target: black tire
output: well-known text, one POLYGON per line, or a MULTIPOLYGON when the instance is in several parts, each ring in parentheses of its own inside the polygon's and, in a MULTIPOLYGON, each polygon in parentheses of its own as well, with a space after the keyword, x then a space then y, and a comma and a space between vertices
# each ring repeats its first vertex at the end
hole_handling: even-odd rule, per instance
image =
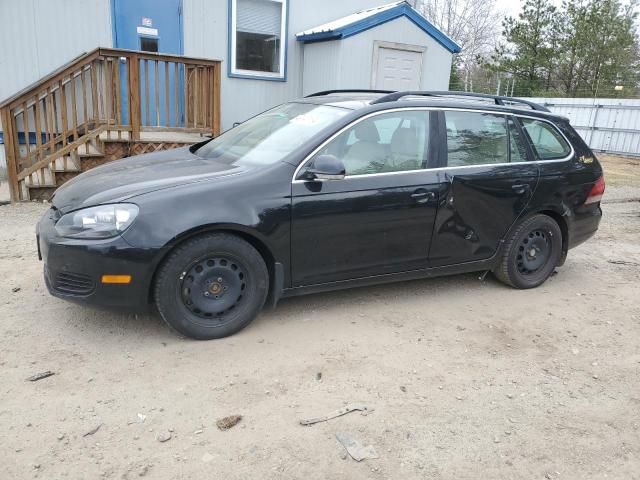
POLYGON ((515 288, 522 289, 534 288, 544 283, 554 270, 560 260, 562 252, 562 233, 556 221, 550 217, 542 214, 537 214, 525 220, 516 227, 505 246, 498 266, 494 271, 494 275, 502 282, 515 288))
POLYGON ((267 297, 269 282, 268 270, 260 253, 250 244, 237 236, 225 233, 211 233, 196 237, 176 247, 160 267, 155 284, 155 302, 160 315, 170 328, 185 336, 200 340, 214 339, 229 336, 245 327, 258 315, 267 297))

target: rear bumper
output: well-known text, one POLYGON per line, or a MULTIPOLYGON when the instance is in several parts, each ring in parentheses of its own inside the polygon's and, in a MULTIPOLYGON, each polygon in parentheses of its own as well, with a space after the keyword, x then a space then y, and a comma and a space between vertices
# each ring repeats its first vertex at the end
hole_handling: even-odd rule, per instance
POLYGON ((583 206, 576 209, 572 218, 568 226, 568 249, 576 247, 590 238, 595 234, 599 226, 602 216, 602 211, 600 205, 583 206))
POLYGON ((66 300, 99 306, 139 310, 148 308, 149 290, 153 273, 153 260, 158 250, 136 248, 132 247, 121 237, 103 240, 84 240, 70 239, 58 236, 54 227, 56 219, 51 209, 42 218, 37 226, 38 251, 44 263, 44 277, 47 288, 52 295, 66 300), (132 279, 130 284, 105 284, 101 282, 102 275, 131 275, 132 279))

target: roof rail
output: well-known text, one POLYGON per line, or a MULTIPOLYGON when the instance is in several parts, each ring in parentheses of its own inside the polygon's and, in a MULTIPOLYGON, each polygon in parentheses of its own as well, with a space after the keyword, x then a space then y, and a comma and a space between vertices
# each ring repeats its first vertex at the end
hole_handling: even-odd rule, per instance
POLYGON ((329 95, 337 93, 370 93, 391 94, 395 91, 385 90, 358 89, 337 89, 335 90, 329 90, 317 92, 305 96, 305 98, 321 96, 329 95))
POLYGON ((545 107, 536 103, 512 97, 501 96, 479 93, 455 91, 397 91, 381 97, 372 102, 372 104, 376 104, 396 101, 405 96, 455 96, 481 98, 494 100, 495 104, 503 106, 507 103, 511 103, 527 105, 533 110, 547 112, 551 112, 545 107))

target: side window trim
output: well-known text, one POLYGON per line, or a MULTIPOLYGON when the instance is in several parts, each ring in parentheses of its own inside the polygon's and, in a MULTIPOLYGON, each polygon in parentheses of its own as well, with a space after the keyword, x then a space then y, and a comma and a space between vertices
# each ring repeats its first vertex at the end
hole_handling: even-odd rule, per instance
MULTIPOLYGON (((292 182, 306 182, 300 177, 302 172, 308 167, 315 156, 324 148, 343 133, 352 128, 361 122, 374 117, 395 112, 424 112, 429 113, 428 120, 428 127, 425 132, 426 146, 426 155, 430 152, 432 143, 437 139, 434 135, 434 130, 431 126, 435 109, 431 108, 417 107, 402 107, 400 108, 381 110, 369 113, 355 119, 341 128, 323 141, 317 146, 300 162, 293 175, 292 182)), ((433 168, 424 167, 425 163, 423 160, 423 167, 415 170, 405 170, 356 175, 346 175, 343 181, 347 179, 358 178, 366 178, 372 176, 405 174, 433 170, 433 168)))
POLYGON ((343 132, 367 118, 393 111, 429 111, 437 113, 438 120, 436 128, 430 117, 430 123, 429 142, 435 145, 435 141, 439 145, 437 161, 440 165, 425 169, 395 172, 388 172, 347 177, 344 178, 364 178, 374 175, 386 175, 405 174, 413 172, 435 171, 453 168, 457 169, 464 168, 475 168, 479 166, 493 166, 497 164, 482 164, 471 166, 447 167, 447 151, 446 128, 444 112, 451 110, 494 114, 512 117, 520 128, 522 133, 526 134, 522 125, 521 118, 527 118, 547 123, 558 132, 570 148, 570 152, 565 158, 550 160, 542 160, 538 159, 528 136, 526 136, 528 153, 532 162, 539 163, 568 162, 575 154, 575 149, 564 133, 550 121, 544 118, 517 113, 499 112, 477 108, 464 109, 440 107, 398 107, 398 108, 382 110, 371 112, 355 119, 335 132, 319 144, 308 154, 302 160, 298 165, 292 178, 292 182, 305 183, 303 179, 299 178, 301 173, 315 155, 330 142, 343 132))
MULTIPOLYGON (((511 120, 521 136, 524 140, 526 151, 527 158, 526 162, 531 162, 536 160, 535 150, 534 150, 529 138, 526 133, 523 127, 520 119, 518 115, 509 115, 509 119, 511 120)), ((509 128, 509 140, 511 143, 511 131, 509 128)), ((511 147, 509 150, 510 164, 511 162, 511 147)), ((522 162, 515 162, 518 163, 524 163, 522 162)))

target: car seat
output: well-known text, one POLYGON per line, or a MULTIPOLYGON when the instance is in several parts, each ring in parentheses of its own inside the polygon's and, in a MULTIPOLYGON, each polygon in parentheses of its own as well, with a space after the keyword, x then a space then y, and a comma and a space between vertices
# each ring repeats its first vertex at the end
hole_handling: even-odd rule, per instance
POLYGON ((385 151, 384 146, 379 143, 380 137, 378 131, 372 122, 364 121, 354 127, 354 134, 357 141, 349 148, 342 159, 345 166, 346 174, 371 173, 375 173, 380 170, 380 165, 384 163, 385 151))

